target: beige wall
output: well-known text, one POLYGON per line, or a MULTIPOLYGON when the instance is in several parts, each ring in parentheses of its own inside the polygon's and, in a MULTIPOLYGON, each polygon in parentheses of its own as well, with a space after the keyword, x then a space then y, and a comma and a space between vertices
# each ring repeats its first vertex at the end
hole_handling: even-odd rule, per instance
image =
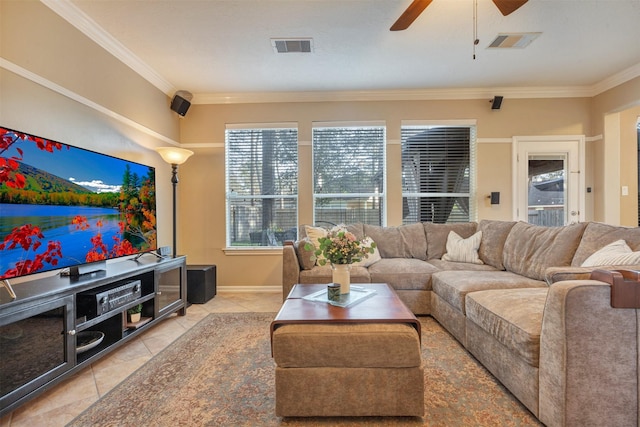
POLYGON ((640 77, 638 77, 595 96, 592 103, 592 134, 596 139, 593 144, 593 158, 598 160, 593 163, 593 176, 595 193, 594 198, 594 220, 625 225, 637 226, 637 169, 637 138, 635 129, 640 110, 640 77), (629 186, 629 196, 621 196, 621 186, 629 186))
POLYGON ((387 225, 399 225, 402 221, 400 146, 400 129, 402 120, 459 121, 476 122, 479 140, 477 155, 477 193, 478 219, 488 218, 510 220, 512 216, 511 171, 511 136, 544 135, 587 134, 590 124, 590 100, 585 98, 561 98, 557 99, 505 99, 501 111, 492 111, 488 100, 408 101, 326 102, 217 105, 194 105, 181 123, 181 142, 196 152, 194 158, 181 167, 179 247, 186 249, 192 263, 217 263, 220 283, 225 285, 280 284, 280 254, 246 255, 231 255, 232 251, 225 251, 224 132, 226 123, 250 123, 293 122, 299 126, 299 223, 313 223, 310 132, 314 121, 385 121, 387 131, 387 225), (492 206, 486 197, 493 191, 501 191, 501 204, 492 206), (248 262, 253 268, 249 271, 239 271, 229 267, 248 262))
POLYGON ((628 196, 620 195, 620 223, 623 225, 634 226, 638 226, 638 159, 637 155, 638 147, 637 124, 640 117, 640 106, 628 109, 620 113, 620 146, 621 158, 620 165, 621 187, 625 185, 628 189, 628 196))
POLYGON ((178 119, 168 108, 169 98, 130 68, 118 60, 38 1, 11 1, 1 0, 0 5, 0 26, 1 54, 2 58, 81 97, 85 98, 112 112, 123 116, 142 126, 149 128, 171 139, 179 140, 178 119))
MULTIPOLYGON (((299 218, 301 222, 312 222, 311 187, 311 130, 313 121, 385 121, 387 128, 387 217, 389 226, 401 223, 400 126, 402 120, 455 120, 476 121, 479 141, 477 155, 477 192, 478 218, 511 219, 511 138, 515 136, 583 134, 587 136, 587 184, 595 190, 587 198, 587 219, 600 219, 612 214, 603 208, 604 200, 612 193, 606 188, 610 175, 629 185, 630 194, 635 194, 633 176, 638 166, 607 163, 611 149, 617 152, 618 159, 627 159, 631 144, 623 128, 636 112, 630 109, 640 105, 640 77, 593 98, 513 99, 506 97, 500 111, 491 111, 488 100, 329 102, 218 105, 193 105, 183 120, 168 109, 169 98, 39 2, 0 0, 0 43, 3 66, 0 70, 0 125, 156 166, 158 175, 159 239, 161 245, 171 245, 171 192, 169 168, 152 149, 178 140, 197 153, 179 168, 178 252, 188 255, 189 263, 214 263, 218 265, 218 283, 222 286, 251 285, 260 286, 281 284, 281 256, 278 251, 240 253, 225 251, 224 128, 227 123, 295 122, 298 126, 300 139, 299 218), (622 143, 605 135, 605 115, 617 114, 622 143), (491 206, 485 197, 492 191, 501 191, 501 205, 491 206), (21 30, 25 22, 38 22, 26 31, 21 30)), ((613 222, 628 222, 629 200, 616 197, 619 215, 613 222)))

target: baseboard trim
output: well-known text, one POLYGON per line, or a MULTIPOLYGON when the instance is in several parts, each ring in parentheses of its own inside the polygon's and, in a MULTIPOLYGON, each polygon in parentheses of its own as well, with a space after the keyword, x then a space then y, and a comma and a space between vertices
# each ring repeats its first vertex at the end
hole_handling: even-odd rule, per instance
POLYGON ((236 292, 259 293, 282 293, 282 286, 275 286, 217 286, 217 292, 223 293, 226 292, 236 292))

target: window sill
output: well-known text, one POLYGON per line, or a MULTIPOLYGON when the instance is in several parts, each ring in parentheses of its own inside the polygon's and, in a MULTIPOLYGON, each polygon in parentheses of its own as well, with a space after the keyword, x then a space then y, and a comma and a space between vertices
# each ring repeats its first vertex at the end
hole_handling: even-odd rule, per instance
POLYGON ((222 249, 225 255, 234 256, 267 256, 282 255, 282 247, 267 247, 263 248, 255 247, 240 248, 234 247, 226 247, 222 249))

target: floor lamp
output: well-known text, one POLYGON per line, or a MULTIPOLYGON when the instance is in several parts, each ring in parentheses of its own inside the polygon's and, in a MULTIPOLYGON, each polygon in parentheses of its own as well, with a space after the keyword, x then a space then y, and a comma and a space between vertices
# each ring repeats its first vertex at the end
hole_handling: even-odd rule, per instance
POLYGON ((176 197, 176 190, 178 182, 177 172, 178 166, 186 161, 190 156, 194 154, 192 151, 175 147, 160 147, 155 150, 160 154, 164 161, 170 164, 172 168, 172 175, 171 180, 173 188, 173 257, 175 258, 177 254, 176 247, 177 247, 176 216, 176 208, 177 204, 176 197))

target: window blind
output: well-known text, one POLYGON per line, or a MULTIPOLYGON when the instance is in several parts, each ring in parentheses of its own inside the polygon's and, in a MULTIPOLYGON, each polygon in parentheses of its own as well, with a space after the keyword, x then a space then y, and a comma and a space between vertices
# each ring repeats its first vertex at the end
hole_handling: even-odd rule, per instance
POLYGON ((351 126, 314 126, 312 139, 314 202, 314 219, 316 223, 345 224, 360 222, 375 225, 382 225, 384 213, 385 130, 384 126, 364 126, 355 124, 351 126))
POLYGON ((448 126, 403 126, 401 130, 402 150, 403 206, 403 223, 424 222, 445 223, 470 221, 474 216, 471 194, 475 151, 475 128, 467 126, 454 127, 448 126))
POLYGON ((297 238, 297 209, 298 175, 297 128, 243 128, 235 126, 226 130, 225 152, 227 217, 227 246, 281 246, 285 240, 297 238))

